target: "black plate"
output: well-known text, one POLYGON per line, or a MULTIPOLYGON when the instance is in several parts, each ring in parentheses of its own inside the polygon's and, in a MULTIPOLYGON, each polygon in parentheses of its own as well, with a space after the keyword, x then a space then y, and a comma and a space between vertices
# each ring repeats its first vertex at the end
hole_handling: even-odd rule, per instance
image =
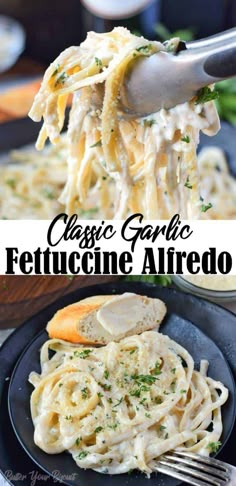
MULTIPOLYGON (((102 486, 104 482, 104 476, 92 470, 85 471, 77 467, 70 454, 65 453, 54 455, 45 454, 34 444, 33 435, 34 430, 30 414, 30 398, 33 388, 27 381, 31 370, 40 372, 39 357, 39 351, 42 345, 48 338, 47 332, 43 331, 34 339, 23 353, 19 360, 13 373, 9 389, 9 411, 14 430, 21 444, 32 459, 49 474, 53 476, 54 470, 59 470, 65 478, 72 474, 73 480, 65 480, 64 484, 85 486, 88 484, 102 486)), ((160 331, 176 341, 189 351, 193 358, 197 368, 199 369, 200 359, 208 359, 210 365, 208 375, 215 379, 222 381, 229 390, 230 397, 227 403, 223 408, 223 417, 224 430, 221 440, 223 445, 227 440, 233 427, 235 412, 235 389, 233 376, 223 355, 213 341, 189 321, 176 315, 168 313, 160 331)), ((124 480, 127 485, 132 484, 134 479, 131 475, 106 476, 106 486, 119 486, 124 480)), ((179 484, 178 480, 158 474, 152 476, 151 485, 156 486, 162 484, 174 485, 179 484)), ((146 484, 146 477, 140 474, 135 476, 140 486, 146 484)))
MULTIPOLYGON (((21 147, 28 144, 34 144, 37 138, 41 125, 40 123, 35 123, 29 118, 23 118, 1 124, 0 130, 1 134, 0 143, 0 153, 21 147)), ((225 122, 221 122, 221 129, 217 135, 211 137, 201 134, 199 150, 205 146, 217 146, 223 149, 226 154, 231 172, 236 178, 236 127, 233 126, 225 122)), ((67 113, 65 124, 66 127, 68 118, 68 114, 67 113)))
MULTIPOLYGON (((46 323, 58 309, 73 302, 95 294, 120 293, 129 291, 163 299, 166 303, 170 314, 174 313, 185 320, 190 320, 214 340, 225 356, 236 379, 236 315, 214 304, 184 293, 171 289, 145 284, 120 282, 112 284, 103 284, 81 289, 62 298, 48 307, 26 322, 11 335, 0 350, 0 416, 5 418, 0 423, 0 469, 5 473, 10 470, 7 476, 11 478, 11 484, 15 486, 29 486, 32 470, 37 475, 46 474, 32 462, 17 440, 13 431, 8 414, 7 405, 7 397, 9 385, 9 379, 18 358, 28 344, 38 333, 44 329, 46 323), (17 478, 18 472, 21 476, 17 478)), ((235 465, 233 433, 218 457, 235 465)), ((47 477, 47 485, 52 486, 55 482, 47 477)), ((24 413, 19 409, 19 414, 24 421, 24 413)), ((134 475, 131 479, 133 485, 136 480, 134 475)))

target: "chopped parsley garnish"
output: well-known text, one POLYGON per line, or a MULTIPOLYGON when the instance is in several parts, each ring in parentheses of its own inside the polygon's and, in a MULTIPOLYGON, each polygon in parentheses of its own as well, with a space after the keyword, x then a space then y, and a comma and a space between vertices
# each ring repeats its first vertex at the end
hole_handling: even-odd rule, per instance
POLYGON ((193 186, 191 184, 189 180, 189 176, 188 175, 185 183, 184 186, 189 189, 192 189, 193 186))
POLYGON ((134 352, 138 349, 136 348, 134 349, 132 349, 129 354, 132 355, 134 353, 136 353, 134 352))
POLYGON ((63 71, 62 73, 57 79, 54 86, 56 87, 60 84, 64 84, 68 76, 66 73, 66 72, 63 71))
POLYGON ((190 139, 189 135, 185 135, 185 136, 181 138, 181 141, 188 143, 190 143, 190 139))
POLYGON ((109 403, 113 403, 113 401, 111 397, 109 397, 108 400, 109 403))
POLYGON ((176 379, 172 381, 170 385, 172 391, 175 392, 176 383, 176 379))
POLYGON ((79 455, 75 457, 78 457, 80 459, 82 459, 86 457, 89 453, 88 451, 84 450, 82 451, 78 454, 79 455))
POLYGON ((150 387, 148 387, 144 385, 141 385, 143 386, 139 386, 141 387, 133 390, 131 390, 130 394, 131 396, 135 396, 139 398, 140 398, 141 393, 144 392, 148 392, 150 391, 150 387))
POLYGON ((97 383, 106 391, 110 391, 112 387, 111 385, 104 384, 100 382, 97 383))
POLYGON ((219 441, 215 441, 217 442, 210 442, 207 446, 208 450, 209 448, 211 453, 216 453, 220 447, 221 446, 221 442, 219 441))
POLYGON ((118 399, 117 403, 112 407, 114 408, 120 405, 123 400, 123 397, 119 398, 121 399, 118 399))
POLYGON ((115 423, 111 425, 107 425, 109 426, 107 427, 111 429, 114 430, 118 427, 118 423, 115 423))
POLYGON ((162 372, 160 368, 161 367, 161 363, 157 361, 156 360, 155 367, 152 371, 152 374, 156 375, 160 375, 162 372))
POLYGON ((82 440, 82 437, 78 437, 75 442, 76 446, 80 446, 79 445, 82 440))
POLYGON ((212 90, 208 87, 202 87, 197 93, 197 99, 196 97, 195 103, 196 105, 199 104, 205 103, 219 98, 219 94, 216 90, 212 90))
POLYGON ((140 405, 144 405, 144 403, 147 399, 145 396, 139 403, 140 405))
POLYGON ((131 378, 135 380, 136 382, 141 383, 145 383, 149 385, 152 385, 158 378, 152 375, 144 375, 140 374, 142 375, 131 375, 131 378))
POLYGON ((143 125, 146 127, 150 127, 157 122, 153 119, 144 119, 143 121, 143 125))
POLYGON ((213 207, 212 203, 204 204, 203 201, 204 201, 202 197, 200 197, 200 201, 203 203, 200 205, 200 211, 205 213, 205 212, 213 207))
POLYGON ((174 375, 176 371, 176 368, 172 368, 171 371, 174 375))
POLYGON ((68 420, 72 420, 72 416, 70 415, 64 417, 66 418, 64 419, 68 420))
POLYGON ((100 392, 97 393, 97 394, 99 398, 102 398, 103 396, 104 395, 100 392))
POLYGON ((101 147, 102 145, 102 140, 101 139, 99 140, 95 143, 90 146, 90 148, 99 147, 97 146, 101 147))
POLYGON ((103 63, 102 63, 101 59, 100 59, 97 57, 95 57, 95 62, 98 67, 103 67, 103 63))
POLYGON ((81 391, 82 398, 84 399, 88 398, 88 387, 84 387, 81 391))
POLYGON ((140 52, 146 55, 147 54, 149 54, 152 48, 152 45, 150 44, 146 44, 148 45, 141 46, 137 48, 136 49, 137 52, 140 52))
POLYGON ((108 379, 109 375, 109 371, 107 369, 106 371, 105 369, 104 374, 105 379, 108 379))
POLYGON ((166 426, 160 425, 159 428, 160 431, 162 431, 166 429, 166 426))
POLYGON ((61 383, 60 382, 58 386, 61 387, 64 385, 61 383))
POLYGON ((103 430, 103 427, 99 426, 94 430, 94 434, 95 432, 96 434, 103 430))
POLYGON ((151 418, 151 414, 149 413, 145 413, 145 417, 150 418, 151 418))
POLYGON ((79 357, 83 359, 87 358, 92 351, 93 350, 88 349, 85 349, 85 350, 81 352, 75 351, 74 354, 75 357, 79 357))
POLYGON ((181 389, 180 392, 182 394, 186 393, 187 390, 183 389, 181 389))
POLYGON ((59 71, 60 65, 58 64, 51 77, 54 77, 57 73, 58 75, 59 71))

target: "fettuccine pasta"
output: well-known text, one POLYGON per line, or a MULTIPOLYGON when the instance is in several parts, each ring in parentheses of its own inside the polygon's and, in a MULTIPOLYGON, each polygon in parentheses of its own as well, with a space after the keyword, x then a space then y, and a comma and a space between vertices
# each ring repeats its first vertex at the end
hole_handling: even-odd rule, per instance
MULTIPOLYGON (((60 212, 65 212, 65 205, 57 202, 67 178, 67 173, 65 137, 62 137, 59 145, 46 147, 42 152, 38 153, 32 148, 13 151, 7 159, 7 164, 0 166, 0 219, 52 219, 60 212)), ((200 192, 204 200, 211 203, 212 207, 205 212, 201 212, 200 219, 236 219, 236 180, 230 173, 223 151, 217 147, 203 148, 198 157, 198 165, 200 192)), ((95 187, 89 191, 89 196, 84 207, 78 209, 77 213, 80 219, 96 219, 103 218, 103 210, 98 208, 99 189, 95 187)), ((107 189, 111 195, 113 188, 113 183, 109 179, 107 189)), ((191 191, 191 185, 189 181, 186 188, 191 191)))
POLYGON ((40 90, 35 99, 30 115, 34 121, 44 120, 36 145, 38 149, 42 149, 47 139, 53 144, 59 143, 65 115, 65 110, 69 94, 73 94, 73 99, 66 139, 67 147, 67 181, 59 199, 69 214, 76 213, 87 207, 91 192, 96 192, 96 203, 103 218, 125 218, 129 213, 142 212, 147 219, 167 219, 177 212, 184 218, 199 218, 202 206, 199 191, 199 178, 196 153, 200 130, 209 135, 217 132, 219 128, 218 116, 213 102, 196 104, 194 99, 188 103, 181 104, 169 110, 162 110, 145 118, 123 119, 119 107, 119 94, 127 68, 130 62, 141 56, 149 56, 161 50, 177 49, 178 39, 174 39, 165 46, 155 41, 151 42, 143 38, 132 35, 126 28, 118 27, 109 33, 101 34, 90 32, 84 42, 78 47, 71 47, 62 52, 46 71, 40 90), (100 97, 101 107, 96 101, 100 97))
POLYGON ((203 361, 199 371, 194 370, 194 362, 188 351, 168 337, 153 331, 149 331, 139 335, 130 336, 118 342, 112 342, 101 348, 80 347, 55 339, 47 341, 43 346, 41 352, 41 374, 31 373, 30 381, 35 387, 31 397, 31 412, 35 430, 34 441, 45 453, 54 454, 69 451, 79 467, 86 469, 91 468, 101 473, 118 474, 137 469, 144 472, 148 475, 155 470, 155 463, 159 456, 173 449, 195 452, 199 454, 208 455, 212 452, 212 444, 217 444, 222 432, 221 406, 227 401, 228 392, 223 384, 207 377, 207 362, 203 361), (53 357, 49 359, 50 350, 54 351, 53 357))

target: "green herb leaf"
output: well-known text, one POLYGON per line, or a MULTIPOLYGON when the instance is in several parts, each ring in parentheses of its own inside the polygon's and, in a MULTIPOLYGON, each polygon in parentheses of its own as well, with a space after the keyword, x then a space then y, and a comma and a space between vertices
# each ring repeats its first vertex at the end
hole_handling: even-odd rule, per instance
POLYGON ((158 378, 152 375, 144 375, 140 374, 142 375, 132 375, 131 378, 135 380, 137 382, 142 383, 146 383, 150 385, 152 385, 158 378))
POLYGON ((103 67, 103 63, 102 63, 101 59, 100 59, 97 57, 95 57, 95 62, 98 67, 103 67))
POLYGON ((208 449, 210 449, 211 453, 216 453, 222 444, 220 441, 215 441, 217 442, 210 442, 207 446, 208 449))
POLYGON ((95 432, 96 434, 103 430, 103 427, 99 426, 94 430, 94 434, 95 432))
POLYGON ((86 359, 92 351, 93 350, 87 349, 83 350, 82 352, 76 351, 74 352, 74 356, 77 357, 79 357, 83 359, 86 359))
POLYGON ((118 427, 118 423, 115 423, 111 425, 107 425, 109 426, 107 427, 111 429, 114 430, 118 427))
POLYGON ((76 446, 80 446, 79 445, 82 440, 82 437, 78 437, 75 442, 76 446))
POLYGON ((152 371, 152 374, 156 375, 160 375, 162 372, 160 368, 161 367, 161 363, 157 361, 156 360, 155 367, 152 371))
POLYGON ((106 371, 105 369, 104 374, 105 379, 108 379, 109 375, 109 371, 107 369, 106 371))
POLYGON ((146 44, 148 45, 141 46, 137 48, 136 49, 137 52, 140 52, 146 55, 149 54, 152 48, 152 45, 150 44, 146 44))
POLYGON ((50 76, 53 77, 57 74, 59 73, 60 66, 58 63, 57 66, 52 75, 50 76))
POLYGON ((68 76, 66 73, 66 72, 63 71, 59 77, 57 79, 54 85, 56 87, 60 84, 64 84, 68 76))
POLYGON ((181 141, 188 143, 190 143, 190 139, 189 135, 186 134, 185 136, 181 138, 181 141))
POLYGON ((111 408, 114 408, 120 405, 123 400, 123 398, 122 396, 119 400, 118 398, 118 402, 111 408))
POLYGON ((89 392, 88 387, 84 387, 81 391, 82 398, 84 399, 88 398, 88 390, 89 392))
POLYGON ((84 450, 82 451, 78 454, 79 455, 75 457, 78 457, 80 459, 82 459, 86 457, 89 453, 88 451, 84 450))
POLYGON ((144 119, 143 122, 143 126, 148 127, 153 127, 151 126, 157 122, 153 119, 144 119))
POLYGON ((185 183, 184 186, 189 189, 192 189, 193 186, 191 185, 189 180, 189 176, 188 175, 185 183))
POLYGON ((99 147, 97 146, 101 147, 102 145, 102 140, 101 139, 97 141, 97 142, 90 146, 90 148, 99 147))
POLYGON ((106 391, 110 391, 112 387, 111 385, 104 384, 100 382, 97 383, 106 391))
POLYGON ((202 203, 200 207, 200 211, 205 213, 207 211, 213 207, 212 203, 210 203, 206 204, 206 205, 202 203))
POLYGON ((218 99, 219 95, 218 91, 212 90, 208 87, 202 87, 197 93, 197 98, 195 101, 195 105, 200 104, 208 102, 212 100, 218 99))

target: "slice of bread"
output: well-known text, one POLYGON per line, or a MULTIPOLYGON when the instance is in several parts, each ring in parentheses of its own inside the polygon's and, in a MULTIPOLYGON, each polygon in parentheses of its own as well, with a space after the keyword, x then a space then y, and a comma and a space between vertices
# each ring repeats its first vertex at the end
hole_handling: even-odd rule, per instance
POLYGON ((59 310, 48 323, 47 330, 50 338, 57 338, 75 343, 95 345, 98 344, 106 344, 112 341, 118 341, 126 336, 138 334, 155 328, 158 329, 166 313, 166 306, 161 300, 135 294, 126 293, 122 295, 102 295, 90 297, 59 310))

